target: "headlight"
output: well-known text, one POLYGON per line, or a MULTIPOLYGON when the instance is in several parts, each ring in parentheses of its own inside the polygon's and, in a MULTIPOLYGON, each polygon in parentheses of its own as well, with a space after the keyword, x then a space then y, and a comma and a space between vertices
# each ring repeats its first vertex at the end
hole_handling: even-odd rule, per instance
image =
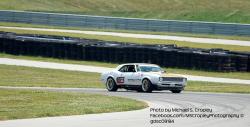
POLYGON ((159 77, 159 81, 162 82, 163 80, 163 78, 161 77, 159 77))

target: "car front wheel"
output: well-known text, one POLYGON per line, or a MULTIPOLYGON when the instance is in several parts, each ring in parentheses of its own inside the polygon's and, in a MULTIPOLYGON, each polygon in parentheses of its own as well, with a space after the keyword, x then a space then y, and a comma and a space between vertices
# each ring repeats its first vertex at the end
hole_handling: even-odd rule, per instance
POLYGON ((143 92, 149 92, 147 93, 152 92, 153 88, 152 84, 148 79, 144 79, 142 82, 142 84, 141 88, 143 92))
POLYGON ((114 78, 108 78, 106 83, 106 87, 108 91, 117 91, 118 88, 114 80, 112 79, 114 78))
POLYGON ((171 90, 172 93, 180 93, 182 91, 180 90, 171 90))

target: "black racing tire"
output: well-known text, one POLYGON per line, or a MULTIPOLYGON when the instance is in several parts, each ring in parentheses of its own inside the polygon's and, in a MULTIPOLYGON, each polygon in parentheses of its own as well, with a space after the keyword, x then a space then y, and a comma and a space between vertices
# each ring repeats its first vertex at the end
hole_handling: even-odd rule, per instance
POLYGON ((138 92, 143 92, 142 87, 140 87, 135 90, 138 92))
POLYGON ((148 93, 152 92, 153 88, 153 86, 150 80, 146 79, 145 78, 142 82, 141 88, 142 92, 147 92, 148 93))
POLYGON ((171 90, 172 93, 181 93, 182 90, 171 90))
POLYGON ((118 87, 116 83, 113 78, 112 79, 111 77, 107 79, 106 83, 106 87, 108 91, 113 91, 113 92, 118 90, 118 87))

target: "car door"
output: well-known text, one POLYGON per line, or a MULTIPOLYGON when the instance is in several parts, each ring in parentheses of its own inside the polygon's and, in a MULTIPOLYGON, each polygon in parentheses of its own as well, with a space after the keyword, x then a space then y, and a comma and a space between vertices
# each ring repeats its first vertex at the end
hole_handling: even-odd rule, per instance
POLYGON ((125 73, 124 72, 125 78, 125 80, 126 84, 131 85, 139 85, 140 83, 140 77, 139 73, 138 73, 135 65, 127 65, 127 69, 125 73))

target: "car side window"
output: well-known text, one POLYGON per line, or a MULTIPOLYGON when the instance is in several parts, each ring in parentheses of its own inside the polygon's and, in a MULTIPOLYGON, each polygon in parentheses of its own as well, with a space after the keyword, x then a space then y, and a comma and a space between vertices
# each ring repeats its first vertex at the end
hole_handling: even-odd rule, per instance
POLYGON ((122 67, 117 71, 123 72, 126 72, 127 70, 127 65, 126 65, 122 67))
POLYGON ((127 73, 128 72, 136 72, 135 67, 134 65, 128 65, 127 73))
POLYGON ((135 67, 134 65, 125 65, 118 70, 118 71, 123 72, 136 72, 135 67))

